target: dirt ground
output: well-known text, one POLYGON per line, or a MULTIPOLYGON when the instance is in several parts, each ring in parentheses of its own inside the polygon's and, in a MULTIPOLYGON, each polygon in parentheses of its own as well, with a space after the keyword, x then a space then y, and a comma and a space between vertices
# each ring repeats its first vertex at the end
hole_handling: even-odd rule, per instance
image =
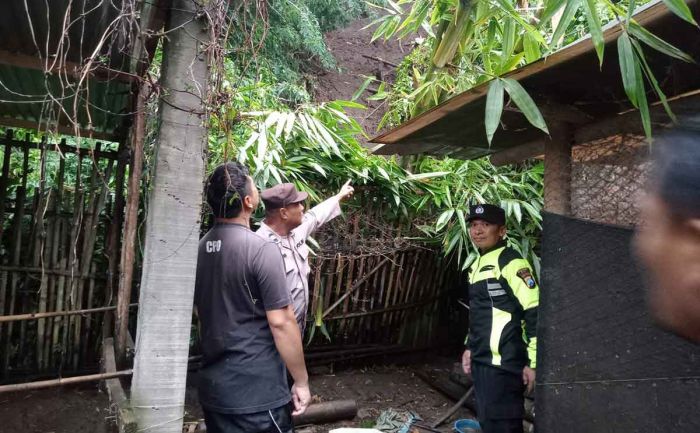
MULTIPOLYGON (((364 28, 373 21, 369 19, 362 19, 352 23, 347 27, 326 33, 325 40, 329 50, 336 59, 340 71, 325 71, 318 76, 315 85, 315 100, 321 102, 339 99, 350 100, 354 94, 362 85, 366 76, 380 77, 390 83, 395 79, 394 66, 377 60, 379 58, 396 65, 411 51, 413 42, 411 38, 402 41, 394 40, 387 41, 379 40, 371 42, 372 35, 375 28, 364 28)), ((366 106, 367 110, 348 110, 363 127, 365 131, 370 137, 376 135, 378 125, 386 110, 382 101, 369 101, 365 99, 374 93, 368 89, 360 98, 359 102, 366 106)), ((378 87, 378 83, 369 87, 378 87)))
MULTIPOLYGON (((314 401, 319 402, 346 399, 357 400, 358 414, 355 419, 327 425, 303 427, 298 429, 298 433, 321 433, 337 427, 366 427, 372 425, 383 410, 390 409, 412 411, 429 423, 438 418, 452 406, 453 402, 426 385, 413 371, 420 370, 444 377, 448 376, 455 360, 446 358, 434 358, 429 364, 423 363, 404 366, 390 365, 358 367, 334 371, 327 367, 313 368, 310 383, 314 401)), ((110 421, 109 402, 106 394, 100 391, 96 384, 87 386, 59 388, 19 393, 0 394, 0 433, 106 433, 105 423, 110 421)), ((189 388, 187 396, 187 408, 186 421, 194 421, 202 418, 194 388, 189 388)), ((460 410, 450 419, 469 417, 469 411, 460 410)), ((442 427, 445 432, 450 431, 451 422, 442 427)))
MULTIPOLYGON (((332 429, 342 427, 371 427, 382 412, 388 409, 413 412, 429 424, 438 419, 455 403, 433 389, 413 373, 419 369, 433 376, 447 378, 456 360, 447 358, 434 358, 428 363, 421 363, 409 365, 382 365, 350 368, 334 371, 327 367, 311 368, 310 384, 313 402, 354 399, 357 403, 358 413, 354 419, 325 425, 303 426, 297 429, 297 433, 325 433, 332 429)), ((194 421, 202 418, 201 410, 197 402, 195 389, 191 388, 188 392, 188 399, 186 421, 194 421)), ((473 417, 467 409, 460 409, 440 429, 445 432, 452 431, 451 427, 455 419, 473 417)))
POLYGON ((0 433, 105 433, 105 421, 109 416, 109 402, 106 394, 98 390, 97 385, 57 388, 17 393, 0 394, 0 433))

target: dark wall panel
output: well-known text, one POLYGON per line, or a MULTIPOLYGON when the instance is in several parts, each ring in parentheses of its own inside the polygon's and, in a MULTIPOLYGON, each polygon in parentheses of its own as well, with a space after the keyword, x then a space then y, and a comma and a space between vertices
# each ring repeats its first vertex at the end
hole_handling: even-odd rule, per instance
POLYGON ((539 324, 538 383, 537 391, 538 409, 537 431, 541 433, 654 432, 700 432, 700 346, 688 342, 656 327, 648 314, 641 273, 631 254, 632 231, 552 214, 544 214, 544 229, 542 287, 539 324))

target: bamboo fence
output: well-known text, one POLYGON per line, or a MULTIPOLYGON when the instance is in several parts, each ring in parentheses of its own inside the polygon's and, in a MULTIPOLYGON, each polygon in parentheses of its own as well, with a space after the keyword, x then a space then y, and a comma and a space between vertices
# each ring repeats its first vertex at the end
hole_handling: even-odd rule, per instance
POLYGON ((309 345, 312 353, 320 353, 326 347, 338 346, 346 355, 352 352, 371 352, 370 348, 375 347, 379 353, 384 348, 408 348, 417 349, 431 347, 446 340, 446 335, 441 335, 441 328, 448 316, 448 311, 453 307, 447 295, 458 283, 459 273, 437 250, 415 247, 410 247, 387 254, 377 255, 353 255, 337 254, 333 257, 313 259, 310 283, 309 321, 307 325, 307 343, 313 331, 313 338, 309 345), (319 314, 330 338, 325 337, 318 329, 311 331, 319 314))
MULTIPOLYGON (((129 325, 129 309, 133 308, 131 289, 139 266, 135 265, 140 185, 139 170, 127 170, 128 153, 122 144, 117 152, 99 144, 92 149, 34 139, 28 134, 20 140, 9 130, 0 141, 3 151, 0 190, 0 253, 0 383, 31 375, 53 377, 70 372, 93 372, 97 370, 102 339, 114 335, 117 365, 126 369, 129 361, 124 359, 129 325)), ((361 215, 354 215, 342 226, 330 228, 333 244, 346 244, 330 255, 311 258, 309 318, 321 320, 329 338, 316 328, 308 352, 309 361, 320 362, 336 359, 356 359, 435 346, 445 340, 444 329, 454 308, 447 295, 459 277, 454 264, 443 258, 440 252, 415 245, 393 246, 381 239, 401 239, 401 227, 372 228, 372 220, 381 219, 382 207, 380 203, 361 215), (358 239, 369 240, 370 250, 357 247, 358 239)), ((139 165, 141 149, 137 139, 131 145, 131 159, 139 165)), ((312 320, 307 325, 307 342, 314 327, 312 320)))
POLYGON ((107 245, 110 230, 120 233, 112 226, 114 210, 113 190, 123 188, 125 164, 119 162, 118 152, 103 149, 100 143, 93 149, 72 147, 64 140, 59 143, 50 143, 44 139, 36 141, 27 133, 23 139, 16 138, 10 130, 0 141, 3 148, 2 183, 0 187, 0 213, 2 220, 0 227, 0 344, 0 373, 4 382, 11 374, 32 373, 56 374, 68 370, 78 370, 98 363, 103 317, 114 309, 109 281, 112 277, 106 270, 118 245, 107 245), (12 173, 9 166, 13 166, 22 168, 12 173))

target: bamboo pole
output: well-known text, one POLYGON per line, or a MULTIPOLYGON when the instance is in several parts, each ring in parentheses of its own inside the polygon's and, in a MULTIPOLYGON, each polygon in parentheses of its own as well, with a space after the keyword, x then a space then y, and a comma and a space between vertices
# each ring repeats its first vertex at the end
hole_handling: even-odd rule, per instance
MULTIPOLYGON (((344 276, 346 265, 346 258, 342 255, 338 253, 338 258, 336 270, 335 288, 334 292, 333 299, 338 300, 340 296, 341 291, 344 280, 343 276, 344 276)), ((337 335, 334 331, 331 330, 331 326, 327 325, 330 333, 337 335)), ((336 302, 333 307, 340 305, 340 302, 336 302)), ((324 312, 324 317, 326 316, 327 312, 324 312)), ((337 331, 337 326, 335 330, 337 331)))
MULTIPOLYGON (((92 189, 89 211, 90 215, 86 219, 84 224, 83 247, 81 262, 81 275, 89 274, 92 268, 93 256, 99 220, 99 216, 103 211, 109 189, 109 179, 110 179, 114 161, 108 161, 106 169, 100 183, 99 193, 98 195, 96 185, 91 185, 92 189)), ((74 349, 74 357, 73 362, 74 368, 78 367, 81 353, 85 353, 86 347, 80 347, 87 344, 85 333, 81 339, 82 320, 78 319, 76 323, 74 349)), ((79 280, 79 296, 80 302, 79 306, 81 309, 84 296, 84 289, 85 279, 79 280)), ((96 161, 93 165, 93 175, 95 179, 99 178, 96 174, 100 168, 96 161)), ((92 294, 88 292, 88 300, 91 300, 92 294)), ((97 149, 100 150, 100 143, 97 143, 97 149)), ((92 286, 94 291, 94 280, 92 286)), ((88 308, 92 307, 88 304, 88 308)))
POLYGON ((0 386, 0 394, 2 393, 24 391, 49 388, 73 384, 99 381, 114 378, 130 376, 133 374, 133 370, 129 369, 120 371, 80 376, 75 377, 61 378, 20 384, 4 385, 0 386))
MULTIPOLYGON (((40 182, 38 191, 39 199, 39 206, 35 211, 35 215, 36 238, 34 256, 34 266, 40 266, 42 270, 39 291, 38 312, 45 312, 47 308, 48 298, 48 276, 44 271, 46 260, 45 252, 47 245, 47 233, 44 214, 50 203, 50 193, 46 194, 46 160, 47 156, 46 145, 46 140, 42 139, 40 150, 40 182)), ((36 365, 40 370, 44 363, 44 342, 46 331, 46 324, 44 319, 37 322, 36 346, 36 365)))
MULTIPOLYGON (((12 259, 11 263, 15 266, 19 265, 21 257, 22 243, 22 222, 24 215, 24 203, 26 198, 26 194, 28 170, 28 162, 29 158, 28 148, 24 150, 23 157, 21 184, 16 193, 16 203, 17 211, 13 220, 12 247, 12 259)), ((1 365, 3 378, 6 379, 9 372, 9 363, 11 354, 13 326, 11 322, 7 327, 4 340, 2 361, 1 365)), ((15 273, 11 275, 9 300, 7 311, 10 315, 14 313, 17 300, 17 289, 19 282, 19 275, 15 273)))
MULTIPOLYGON (((126 161, 129 156, 124 153, 127 151, 124 142, 120 143, 119 158, 117 164, 115 179, 115 196, 112 209, 112 217, 107 238, 106 247, 108 259, 108 267, 107 280, 105 289, 106 291, 103 302, 108 305, 111 304, 119 279, 119 263, 121 252, 120 246, 124 208, 125 207, 124 192, 124 187, 126 168, 126 161)), ((105 314, 103 321, 103 338, 106 338, 114 334, 113 317, 113 312, 105 314)))
MULTIPOLYGON (((97 199, 97 182, 99 170, 99 165, 95 157, 90 157, 91 162, 90 181, 87 191, 88 199, 83 212, 83 217, 81 230, 82 234, 82 245, 77 265, 78 271, 82 276, 85 266, 89 271, 89 264, 92 254, 91 246, 94 242, 94 238, 96 234, 93 228, 93 220, 95 217, 95 210, 97 199)), ((82 318, 77 316, 72 316, 71 321, 72 341, 70 353, 70 357, 73 369, 78 369, 81 341, 81 336, 82 318)), ((85 280, 82 278, 78 278, 75 288, 74 309, 82 309, 84 298, 84 286, 85 280)), ((101 150, 101 143, 96 143, 97 150, 101 150)))
MULTIPOLYGON (((358 290, 355 296, 353 296, 353 302, 352 311, 364 311, 364 307, 365 299, 363 295, 363 290, 367 285, 367 280, 358 289, 358 290)), ((357 341, 361 334, 359 324, 359 320, 350 320, 348 326, 348 333, 357 341)), ((360 277, 364 275, 365 265, 367 258, 363 256, 360 258, 357 273, 357 277, 360 277)))
POLYGON ((126 306, 130 303, 135 255, 135 243, 138 218, 140 183, 143 165, 143 149, 145 133, 145 121, 146 105, 150 91, 150 86, 142 85, 137 97, 135 123, 132 131, 131 162, 128 184, 126 211, 120 265, 120 273, 117 300, 117 308, 115 322, 115 345, 117 361, 117 365, 122 365, 126 358, 126 345, 128 330, 128 320, 129 312, 126 306))
MULTIPOLYGON (((66 266, 58 264, 56 269, 51 269, 47 268, 43 270, 43 273, 57 276, 70 277, 76 276, 76 278, 83 278, 87 279, 92 278, 97 280, 101 280, 99 276, 95 274, 90 274, 76 275, 65 269, 66 266)), ((12 273, 25 274, 41 274, 42 270, 40 267, 22 266, 18 265, 8 266, 0 266, 0 271, 12 273)), ((67 230, 63 230, 64 238, 67 233, 67 230)), ((63 225, 67 225, 65 222, 63 225)))
MULTIPOLYGON (((13 139, 9 140, 0 138, 0 143, 4 144, 11 147, 23 150, 37 149, 41 146, 37 143, 26 140, 22 141, 13 139)), ((57 150, 65 156, 67 154, 82 154, 86 149, 84 148, 77 147, 66 144, 65 140, 61 140, 61 142, 50 147, 46 150, 57 150)), ((119 157, 118 153, 113 151, 101 151, 94 154, 96 158, 111 160, 117 160, 119 157)))
MULTIPOLYGON (((65 294, 66 298, 64 303, 67 309, 75 309, 77 293, 78 263, 77 252, 80 229, 82 225, 83 211, 82 163, 82 154, 77 152, 76 178, 75 182, 73 206, 73 216, 69 240, 69 244, 67 268, 70 272, 66 285, 65 294)), ((62 334, 61 369, 65 365, 66 361, 70 359, 71 355, 70 351, 71 345, 71 329, 74 325, 74 321, 71 316, 64 325, 62 334)))
MULTIPOLYGON (((85 325, 83 328, 83 336, 81 340, 82 345, 80 355, 80 359, 82 363, 86 362, 88 352, 88 348, 91 347, 90 342, 91 333, 93 317, 91 316, 85 316, 85 325)), ((86 302, 87 309, 92 309, 94 297, 95 285, 95 279, 89 279, 88 293, 87 304, 86 302)), ((91 273, 95 273, 95 267, 94 263, 91 263, 91 273)))
MULTIPOLYGON (((0 223, 0 250, 2 250, 2 241, 4 230, 5 212, 5 208, 7 196, 7 185, 9 182, 9 171, 11 160, 11 147, 6 144, 4 151, 2 169, 2 175, 0 179, 0 216, 2 223, 0 223)), ((0 314, 4 314, 6 303, 7 287, 9 283, 8 278, 9 276, 7 272, 2 272, 0 275, 0 314)), ((3 328, 0 324, 0 345, 2 341, 3 328)), ((8 138, 12 138, 12 130, 7 130, 6 134, 8 138)), ((7 262, 7 257, 3 256, 2 263, 7 262)))
MULTIPOLYGON (((2 170, 2 176, 0 179, 0 217, 3 222, 5 219, 5 211, 7 195, 7 188, 9 181, 9 172, 11 160, 11 147, 6 144, 3 157, 2 170)), ((1 248, 4 229, 4 224, 0 224, 0 246, 1 248)), ((11 141, 13 134, 13 130, 6 130, 6 138, 11 141)))
MULTIPOLYGON (((355 268, 355 263, 356 259, 352 257, 348 257, 348 267, 346 279, 345 283, 346 291, 350 290, 352 288, 354 272, 355 268)), ((346 320, 341 320, 340 322, 338 331, 340 335, 342 335, 344 340, 347 340, 346 320)), ((343 302, 343 314, 347 314, 349 308, 350 302, 354 298, 351 296, 347 296, 343 302)))
MULTIPOLYGON (((62 235, 66 229, 62 219, 59 215, 63 198, 63 191, 65 171, 65 158, 61 156, 59 162, 59 169, 57 179, 54 206, 54 223, 53 232, 49 232, 53 237, 50 265, 51 270, 59 268, 61 261, 59 257, 64 236, 62 235)), ((47 352, 47 360, 46 369, 53 363, 56 351, 55 345, 56 329, 59 325, 58 318, 48 322, 49 328, 47 333, 45 354, 47 352)), ((62 308, 63 294, 63 288, 60 282, 61 278, 55 274, 51 273, 52 277, 49 286, 50 293, 53 293, 53 298, 49 300, 49 305, 56 311, 59 307, 62 308)))
MULTIPOLYGON (((0 322, 6 322, 10 323, 20 321, 24 321, 42 319, 53 317, 61 317, 90 314, 102 312, 112 311, 116 310, 116 306, 109 306, 105 307, 99 307, 87 309, 58 311, 53 312, 35 313, 28 313, 24 314, 0 316, 0 322)), ((129 308, 133 308, 138 306, 137 302, 129 305, 129 308)))
POLYGON ((369 278, 382 267, 383 264, 387 262, 390 258, 384 258, 377 266, 359 280, 354 283, 352 287, 341 296, 329 307, 324 311, 323 318, 327 317, 338 305, 343 302, 345 298, 349 296, 358 288, 369 278))

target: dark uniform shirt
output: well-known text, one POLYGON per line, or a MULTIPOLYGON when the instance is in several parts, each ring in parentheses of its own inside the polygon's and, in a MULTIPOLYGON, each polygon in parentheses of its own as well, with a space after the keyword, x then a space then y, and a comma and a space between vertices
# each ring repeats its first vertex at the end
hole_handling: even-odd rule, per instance
POLYGON ((209 411, 233 414, 247 414, 278 408, 291 400, 287 382, 285 366, 278 352, 267 320, 266 311, 284 308, 292 303, 286 284, 282 258, 277 245, 252 232, 249 228, 236 224, 217 224, 200 240, 195 291, 195 300, 201 325, 201 343, 203 355, 203 367, 200 372, 199 395, 202 406, 209 411))
POLYGON ((530 264, 515 250, 506 246, 505 242, 501 242, 491 249, 481 254, 471 266, 469 274, 470 324, 467 344, 473 361, 520 374, 525 366, 536 367, 536 343, 537 309, 539 301, 539 288, 533 276, 530 264))

